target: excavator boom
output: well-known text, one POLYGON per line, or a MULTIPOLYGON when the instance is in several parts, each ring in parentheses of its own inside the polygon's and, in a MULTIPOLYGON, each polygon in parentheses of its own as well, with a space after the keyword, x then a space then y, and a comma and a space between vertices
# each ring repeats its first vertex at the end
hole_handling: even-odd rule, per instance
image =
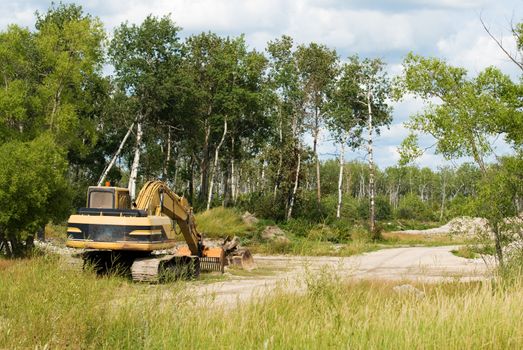
POLYGON ((186 199, 177 195, 162 181, 149 181, 143 186, 136 199, 136 208, 140 210, 144 210, 150 214, 158 216, 163 214, 176 221, 192 254, 197 255, 201 254, 202 242, 202 235, 197 231, 194 217, 192 209, 186 199))

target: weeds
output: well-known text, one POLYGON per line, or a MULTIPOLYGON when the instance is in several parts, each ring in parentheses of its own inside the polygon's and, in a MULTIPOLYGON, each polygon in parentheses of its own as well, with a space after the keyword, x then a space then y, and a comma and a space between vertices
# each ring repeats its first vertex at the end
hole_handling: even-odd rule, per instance
POLYGON ((159 285, 131 284, 126 279, 98 277, 90 273, 74 273, 63 269, 60 259, 52 257, 38 257, 30 260, 22 260, 0 271, 0 348, 82 348, 86 349, 121 348, 125 349, 232 348, 253 349, 266 348, 363 348, 386 349, 429 348, 461 349, 486 348, 520 348, 523 344, 523 318, 517 310, 523 309, 523 290, 520 278, 509 284, 502 282, 449 283, 434 285, 414 285, 425 293, 423 298, 397 294, 392 288, 403 282, 346 282, 331 269, 307 273, 303 278, 304 292, 283 286, 269 295, 261 296, 233 309, 222 309, 203 297, 196 297, 186 283, 159 285))
POLYGON ((199 231, 203 233, 206 238, 224 238, 227 236, 235 236, 242 237, 246 235, 249 231, 253 230, 253 227, 243 222, 241 216, 235 209, 220 207, 216 207, 210 210, 196 214, 196 222, 199 231))

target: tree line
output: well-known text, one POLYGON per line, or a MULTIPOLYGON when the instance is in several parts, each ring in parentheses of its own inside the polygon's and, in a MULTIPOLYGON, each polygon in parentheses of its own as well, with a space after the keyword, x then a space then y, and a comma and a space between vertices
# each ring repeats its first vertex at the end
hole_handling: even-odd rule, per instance
POLYGON ((353 215, 345 210, 355 198, 374 232, 376 219, 388 207, 393 215, 423 218, 400 210, 407 198, 413 202, 404 209, 418 210, 420 201, 433 219, 447 218, 453 204, 478 195, 478 185, 490 170, 505 164, 487 165, 484 160, 491 150, 490 139, 497 136, 505 137, 517 153, 522 143, 521 86, 495 68, 489 68, 472 79, 464 69, 448 65, 445 61, 408 54, 404 62, 404 75, 391 79, 382 60, 356 57, 341 58, 334 50, 316 42, 297 45, 288 35, 269 41, 263 53, 248 47, 243 36, 225 38, 209 31, 182 39, 182 29, 168 17, 147 16, 141 24, 123 23, 115 29, 110 39, 99 19, 88 14, 75 4, 58 4, 43 13, 36 13, 35 31, 13 24, 0 33, 0 79, 0 157, 4 165, 0 171, 0 240, 23 248, 25 240, 50 220, 62 220, 76 207, 84 206, 86 186, 110 181, 114 185, 129 187, 132 198, 143 181, 160 177, 178 192, 183 193, 198 210, 218 205, 241 206, 281 221, 304 215, 319 221, 331 216, 337 219, 353 215), (402 162, 396 167, 380 170, 373 163, 373 139, 392 122, 392 101, 411 94, 427 102, 425 110, 411 119, 412 133, 401 146, 402 162), (408 163, 421 154, 415 133, 430 133, 437 141, 437 151, 449 159, 469 155, 477 164, 435 171, 413 167, 408 163), (321 131, 327 130, 339 147, 338 160, 320 161, 317 147, 321 131), (368 154, 366 163, 345 162, 344 151, 362 147, 368 154), (104 75, 104 64, 112 67, 112 75, 104 75), (312 138, 312 146, 305 142, 306 136, 312 138))

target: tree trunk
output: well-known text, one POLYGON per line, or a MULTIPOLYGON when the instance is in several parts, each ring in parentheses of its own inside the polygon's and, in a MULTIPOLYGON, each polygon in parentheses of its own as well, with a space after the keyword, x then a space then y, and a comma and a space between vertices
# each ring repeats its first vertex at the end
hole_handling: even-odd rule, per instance
POLYGON ((209 182, 208 180, 209 176, 208 172, 210 159, 209 158, 209 145, 211 128, 208 121, 205 121, 205 135, 203 149, 203 154, 200 165, 200 190, 199 197, 202 202, 207 198, 208 192, 208 186, 209 182))
POLYGON ((128 187, 131 199, 133 201, 136 197, 136 183, 139 164, 140 158, 140 151, 143 132, 142 125, 141 121, 137 121, 137 125, 136 142, 133 162, 132 164, 128 187))
POLYGON ((179 159, 178 148, 174 142, 173 144, 173 152, 174 156, 173 163, 172 168, 173 166, 174 172, 173 177, 170 182, 173 189, 174 190, 176 191, 178 172, 178 167, 182 166, 184 159, 180 157, 179 159))
POLYGON ((279 144, 280 146, 279 159, 277 171, 275 184, 273 194, 273 200, 276 200, 277 192, 277 190, 279 187, 281 179, 281 174, 283 158, 283 154, 282 150, 283 146, 283 121, 281 117, 281 106, 279 111, 280 115, 279 132, 279 144))
POLYGON ((344 163, 344 153, 345 149, 344 147, 345 143, 346 142, 342 141, 340 146, 339 165, 339 169, 338 190, 338 199, 336 217, 339 219, 341 216, 342 196, 342 192, 344 163))
POLYGON ((171 128, 169 125, 168 129, 167 148, 166 156, 162 170, 162 176, 163 180, 166 180, 167 178, 167 174, 170 160, 171 156, 171 128))
POLYGON ((261 185, 260 191, 264 191, 265 189, 265 175, 266 163, 264 158, 261 163, 261 167, 262 167, 261 172, 261 176, 260 187, 261 185))
POLYGON ((492 224, 491 223, 495 238, 495 247, 496 255, 498 262, 499 266, 503 272, 504 266, 503 252, 501 242, 501 236, 500 227, 499 223, 495 222, 496 223, 492 224))
POLYGON ((54 124, 54 119, 56 112, 57 114, 59 104, 60 104, 62 89, 63 89, 61 81, 53 99, 53 105, 51 113, 50 122, 50 128, 52 131, 54 124))
POLYGON ((321 190, 320 169, 320 165, 317 148, 317 145, 319 133, 319 115, 318 110, 319 109, 315 108, 315 123, 313 133, 313 152, 315 157, 316 173, 316 192, 318 209, 320 207, 321 201, 321 190))
POLYGON ((234 205, 236 198, 236 188, 235 167, 234 151, 235 147, 235 139, 233 136, 231 139, 231 154, 232 152, 231 161, 231 172, 230 176, 231 180, 231 200, 234 205))
POLYGON ((291 196, 287 213, 287 218, 285 219, 289 220, 292 216, 292 212, 298 187, 299 181, 299 176, 301 164, 301 150, 302 149, 298 148, 297 163, 296 172, 293 189, 291 196))
POLYGON ((194 206, 194 195, 195 189, 194 182, 194 167, 195 159, 194 155, 191 155, 188 166, 189 166, 189 171, 190 175, 189 180, 188 190, 189 194, 189 200, 192 206, 193 204, 194 206))
POLYGON ((101 186, 107 175, 111 169, 114 165, 118 156, 119 156, 124 146, 134 127, 134 122, 133 122, 122 140, 119 146, 119 147, 113 156, 109 164, 107 165, 98 181, 97 186, 101 186))
POLYGON ((227 131, 227 119, 225 116, 224 123, 224 127, 222 137, 220 141, 215 150, 214 161, 213 169, 212 169, 210 181, 209 186, 207 202, 206 210, 209 210, 210 208, 213 193, 214 179, 218 164, 219 151, 224 141, 227 131))
POLYGON ((238 171, 238 175, 236 183, 237 183, 236 187, 237 189, 235 194, 236 196, 234 199, 235 203, 237 200, 238 196, 240 193, 244 193, 242 182, 243 178, 243 171, 241 167, 239 167, 238 171))
POLYGON ((376 239, 375 218, 375 195, 374 172, 373 145, 373 131, 372 110, 371 103, 372 95, 369 87, 367 90, 368 123, 368 142, 369 164, 369 184, 370 206, 370 231, 376 239))
POLYGON ((446 179, 444 175, 442 175, 442 182, 443 180, 442 187, 441 203, 440 214, 440 221, 444 220, 443 219, 444 212, 445 208, 446 192, 446 179))

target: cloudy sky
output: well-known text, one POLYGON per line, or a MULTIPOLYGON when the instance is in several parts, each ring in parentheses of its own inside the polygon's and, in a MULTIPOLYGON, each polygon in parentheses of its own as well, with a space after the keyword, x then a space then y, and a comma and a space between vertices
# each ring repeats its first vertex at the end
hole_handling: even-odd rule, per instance
MULTIPOLYGON (((124 21, 140 23, 147 14, 162 15, 170 14, 176 23, 183 28, 183 36, 209 31, 232 36, 245 34, 248 45, 262 51, 267 41, 285 34, 292 36, 297 43, 319 42, 336 49, 342 59, 356 53, 364 57, 380 57, 388 63, 391 75, 401 72, 401 61, 409 51, 426 56, 445 58, 449 63, 467 68, 472 77, 487 66, 494 65, 517 80, 518 71, 499 50, 483 29, 480 20, 480 16, 495 35, 502 39, 504 44, 511 49, 514 45, 510 32, 510 24, 522 21, 523 1, 509 0, 377 0, 146 0, 85 0, 76 2, 82 5, 85 10, 101 19, 109 32, 124 21)), ((394 105, 394 120, 389 130, 384 130, 376 143, 376 161, 380 167, 394 165, 398 158, 396 147, 407 134, 403 124, 409 116, 424 107, 421 103, 412 99, 407 99, 394 105)), ((8 24, 14 23, 32 28, 36 11, 46 11, 51 1, 35 0, 0 0, 0 30, 5 29, 8 24)), ((422 166, 436 167, 445 163, 443 159, 429 150, 417 163, 422 166)), ((332 157, 337 151, 325 134, 320 151, 323 158, 332 157)), ((496 151, 497 155, 507 153, 508 147, 498 140, 496 151)), ((364 159, 364 152, 352 152, 346 157, 364 159)), ((430 146, 434 141, 425 136, 421 141, 424 147, 430 146)))

